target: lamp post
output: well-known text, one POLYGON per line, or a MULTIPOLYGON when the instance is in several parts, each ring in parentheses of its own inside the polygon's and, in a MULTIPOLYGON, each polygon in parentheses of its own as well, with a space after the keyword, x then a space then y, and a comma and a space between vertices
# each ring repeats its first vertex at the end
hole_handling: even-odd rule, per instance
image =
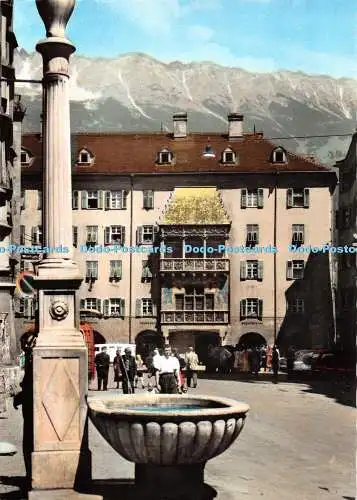
POLYGON ((43 147, 43 188, 44 198, 43 211, 44 245, 50 249, 37 268, 34 286, 39 290, 39 333, 36 346, 33 350, 33 420, 34 446, 31 463, 32 489, 29 494, 29 499, 64 498, 75 495, 74 488, 90 480, 90 454, 87 443, 87 408, 85 399, 87 392, 87 349, 79 327, 79 310, 76 293, 82 281, 78 268, 72 259, 71 159, 70 152, 69 59, 75 48, 65 35, 65 29, 75 5, 75 0, 36 0, 37 8, 46 28, 46 38, 38 43, 36 49, 43 57, 43 90, 44 94, 43 147))

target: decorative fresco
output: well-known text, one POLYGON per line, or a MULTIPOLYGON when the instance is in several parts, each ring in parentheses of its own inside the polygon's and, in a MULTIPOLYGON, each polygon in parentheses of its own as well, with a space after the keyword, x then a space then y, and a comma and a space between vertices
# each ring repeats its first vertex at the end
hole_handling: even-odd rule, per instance
POLYGON ((163 304, 166 305, 172 305, 173 303, 173 289, 171 288, 163 288, 162 290, 163 304))
POLYGON ((230 222, 224 208, 222 201, 216 188, 206 187, 197 187, 193 188, 176 188, 164 214, 162 224, 229 224, 230 222))
POLYGON ((230 280, 226 279, 219 289, 217 294, 217 298, 220 304, 228 306, 229 300, 229 281, 230 280))

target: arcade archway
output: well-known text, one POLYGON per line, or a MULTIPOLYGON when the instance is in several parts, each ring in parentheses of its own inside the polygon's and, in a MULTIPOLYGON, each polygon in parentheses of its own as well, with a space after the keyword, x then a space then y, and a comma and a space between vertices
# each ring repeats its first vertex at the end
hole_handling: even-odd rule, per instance
POLYGON ((239 346, 253 347, 254 346, 259 347, 257 346, 267 345, 267 342, 265 338, 260 334, 256 332, 249 332, 242 335, 239 340, 238 345, 239 346))
POLYGON ((101 333, 96 330, 93 330, 94 344, 106 344, 107 342, 105 338, 101 333))
POLYGON ((145 360, 154 349, 163 347, 164 341, 163 337, 157 332, 152 330, 144 330, 137 335, 135 339, 136 349, 136 353, 141 355, 141 357, 145 360))

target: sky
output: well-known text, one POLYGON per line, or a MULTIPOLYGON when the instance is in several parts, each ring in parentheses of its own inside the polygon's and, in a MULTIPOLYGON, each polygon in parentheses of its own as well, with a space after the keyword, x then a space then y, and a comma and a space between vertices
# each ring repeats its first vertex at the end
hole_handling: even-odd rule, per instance
MULTIPOLYGON (((133 52, 142 52, 164 62, 179 60, 184 62, 199 61, 210 61, 225 66, 238 67, 255 72, 267 72, 280 70, 301 71, 312 74, 326 74, 337 78, 346 77, 357 78, 357 0, 78 0, 68 26, 67 35, 76 46, 78 54, 93 57, 117 57, 122 54, 133 52)), ((44 27, 36 8, 35 0, 15 0, 15 31, 19 46, 32 53, 37 42, 45 36, 44 27)))

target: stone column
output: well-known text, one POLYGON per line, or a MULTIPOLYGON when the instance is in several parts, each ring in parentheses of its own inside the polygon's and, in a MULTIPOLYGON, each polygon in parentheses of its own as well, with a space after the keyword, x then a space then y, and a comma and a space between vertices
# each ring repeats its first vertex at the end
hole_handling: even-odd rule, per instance
POLYGON ((70 148, 69 77, 68 71, 69 59, 75 48, 65 36, 65 29, 75 4, 75 0, 35 0, 46 29, 47 38, 39 42, 36 48, 43 58, 44 123, 43 146, 43 186, 44 200, 43 211, 44 245, 52 248, 37 268, 35 282, 39 292, 39 333, 36 346, 33 351, 33 416, 34 448, 31 461, 32 489, 28 499, 60 498, 73 497, 75 488, 88 487, 91 477, 91 464, 87 441, 87 413, 86 398, 88 387, 87 349, 79 328, 79 311, 76 293, 82 281, 77 265, 72 261, 71 157, 70 148), (68 247, 68 253, 61 253, 57 247, 68 247))

